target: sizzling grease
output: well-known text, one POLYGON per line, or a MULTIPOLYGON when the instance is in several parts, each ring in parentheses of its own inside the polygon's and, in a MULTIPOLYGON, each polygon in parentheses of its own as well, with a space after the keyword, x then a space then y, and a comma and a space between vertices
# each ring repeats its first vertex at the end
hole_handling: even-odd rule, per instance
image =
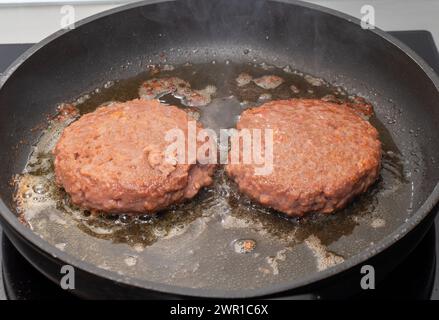
MULTIPOLYGON (((368 193, 361 196, 344 210, 328 216, 312 215, 302 219, 291 219, 253 203, 238 193, 235 186, 225 175, 222 169, 217 171, 214 185, 201 191, 193 201, 176 206, 154 216, 107 215, 93 214, 71 205, 67 194, 54 184, 52 150, 61 132, 74 118, 53 120, 33 150, 23 174, 17 177, 16 208, 35 232, 52 244, 78 258, 124 275, 183 286, 230 289, 255 288, 283 282, 309 274, 311 270, 320 271, 343 261, 381 238, 407 217, 407 212, 396 212, 392 209, 396 203, 405 203, 408 208, 412 197, 410 176, 411 168, 407 166, 385 127, 378 119, 372 117, 371 121, 379 130, 384 149, 383 166, 380 179, 368 193), (243 254, 236 250, 235 243, 244 239, 252 240, 252 249, 243 254)), ((216 130, 233 127, 243 109, 272 100, 295 97, 308 98, 320 98, 330 95, 342 101, 353 100, 342 88, 333 86, 319 79, 292 69, 250 64, 240 65, 229 62, 217 63, 210 64, 153 67, 133 78, 112 82, 71 102, 84 114, 93 111, 97 106, 113 101, 126 101, 138 97, 138 88, 144 80, 160 77, 178 77, 190 83, 192 88, 201 90, 209 84, 217 89, 209 105, 197 108, 188 108, 172 95, 161 96, 162 101, 187 109, 200 119, 205 126, 216 130), (269 75, 279 77, 283 80, 271 89, 252 80, 248 81, 241 74, 248 74, 254 79, 269 75)))

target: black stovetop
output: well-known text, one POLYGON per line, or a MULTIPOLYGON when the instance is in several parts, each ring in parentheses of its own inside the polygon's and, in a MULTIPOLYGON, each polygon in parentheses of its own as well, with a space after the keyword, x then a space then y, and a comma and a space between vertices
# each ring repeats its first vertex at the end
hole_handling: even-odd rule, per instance
MULTIPOLYGON (((376 290, 369 290, 353 298, 361 298, 370 299, 381 298, 404 299, 439 299, 439 267, 436 263, 436 257, 439 257, 439 214, 434 225, 423 240, 402 264, 384 280, 378 284, 376 290)), ((3 275, 0 279, 0 299, 71 299, 75 298, 51 282, 30 265, 18 252, 2 232, 0 226, 0 269, 3 275)), ((439 55, 431 34, 426 31, 399 31, 391 33, 408 45, 422 57, 439 73, 439 55)), ((0 45, 0 73, 4 71, 9 64, 31 45, 29 44, 0 45)))

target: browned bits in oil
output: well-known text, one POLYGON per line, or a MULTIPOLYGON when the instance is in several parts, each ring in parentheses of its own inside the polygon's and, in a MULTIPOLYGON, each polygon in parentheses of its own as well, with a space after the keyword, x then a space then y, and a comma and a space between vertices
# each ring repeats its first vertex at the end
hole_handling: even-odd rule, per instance
POLYGON ((256 247, 256 241, 249 239, 240 239, 234 241, 233 244, 234 251, 238 253, 249 253, 253 251, 256 247))
POLYGON ((61 121, 65 121, 65 120, 77 117, 79 115, 79 111, 73 104, 65 103, 61 103, 57 108, 58 113, 57 114, 55 118, 56 120, 61 121))

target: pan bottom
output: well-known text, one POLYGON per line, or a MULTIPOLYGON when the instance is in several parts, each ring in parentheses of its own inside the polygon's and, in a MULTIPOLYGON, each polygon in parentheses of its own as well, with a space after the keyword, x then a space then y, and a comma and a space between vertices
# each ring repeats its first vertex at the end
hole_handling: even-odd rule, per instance
MULTIPOLYGON (((410 216, 413 205, 413 180, 422 164, 422 158, 416 163, 408 162, 408 148, 401 151, 378 116, 370 120, 379 131, 383 146, 383 168, 379 180, 371 190, 359 197, 345 209, 329 216, 312 215, 302 219, 291 219, 253 203, 237 192, 236 187, 226 176, 221 168, 217 171, 214 184, 202 191, 193 201, 179 205, 153 216, 107 215, 93 215, 72 205, 64 191, 55 185, 51 152, 61 132, 74 118, 53 121, 36 144, 23 174, 17 177, 17 208, 22 218, 32 230, 53 245, 82 260, 123 275, 190 288, 212 288, 230 290, 252 289, 291 281, 339 264, 383 238, 410 216), (243 244, 250 244, 251 250, 242 250, 243 244)), ((189 82, 196 90, 212 84, 217 90, 210 105, 193 110, 205 126, 215 130, 232 127, 243 109, 271 100, 295 97, 308 98, 320 98, 331 95, 343 101, 353 98, 344 89, 332 86, 323 80, 288 68, 276 68, 266 64, 238 64, 228 61, 222 63, 216 62, 208 64, 190 64, 173 67, 154 68, 133 78, 112 82, 72 102, 83 114, 108 101, 126 101, 137 97, 140 82, 155 77, 179 77, 189 82), (237 86, 236 77, 245 72, 254 78, 266 75, 276 75, 285 80, 275 89, 264 89, 253 82, 243 87, 237 86)), ((163 95, 162 101, 187 109, 180 101, 169 95, 163 95)))

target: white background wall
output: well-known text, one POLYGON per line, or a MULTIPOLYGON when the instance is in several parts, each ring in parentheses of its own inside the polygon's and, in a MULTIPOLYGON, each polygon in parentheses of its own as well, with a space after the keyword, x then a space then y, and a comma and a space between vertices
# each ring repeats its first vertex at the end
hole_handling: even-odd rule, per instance
MULTIPOLYGON (((59 29, 62 15, 60 9, 63 4, 70 4, 74 5, 77 20, 131 1, 129 0, 64 0, 9 0, 0 0, 0 43, 30 43, 37 42, 59 29)), ((439 0, 311 0, 310 2, 333 8, 357 17, 361 17, 360 8, 365 4, 374 5, 376 16, 376 25, 385 30, 405 30, 426 29, 433 33, 435 40, 439 44, 439 0)))

